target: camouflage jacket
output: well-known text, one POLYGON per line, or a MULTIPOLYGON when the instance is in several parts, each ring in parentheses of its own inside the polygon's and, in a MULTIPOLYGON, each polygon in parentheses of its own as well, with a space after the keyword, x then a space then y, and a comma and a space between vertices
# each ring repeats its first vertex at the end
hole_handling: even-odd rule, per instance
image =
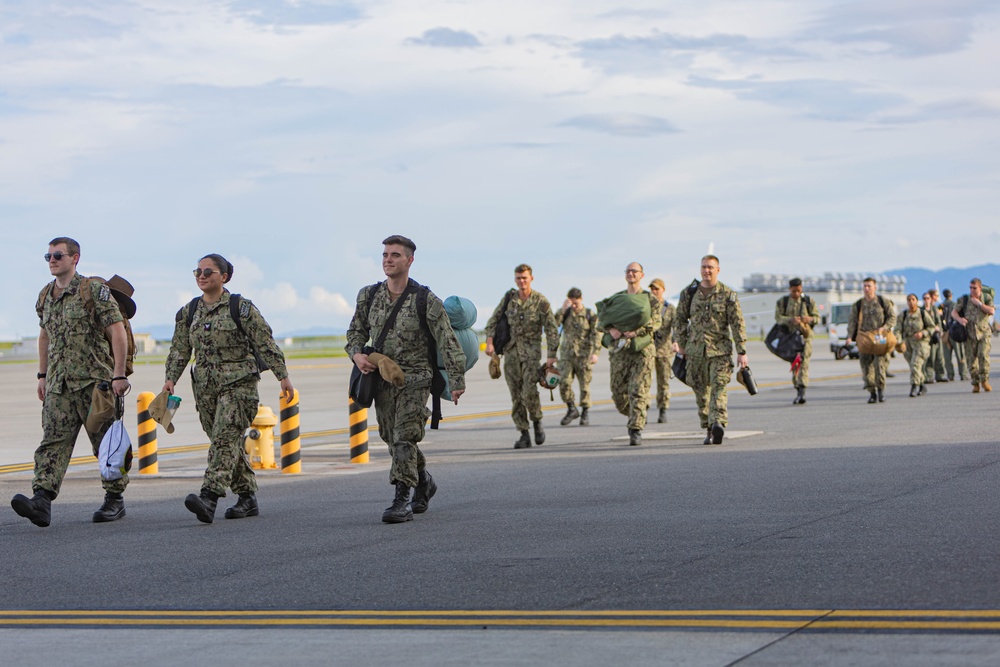
POLYGON ((41 328, 48 335, 46 391, 58 394, 66 390, 78 390, 96 381, 113 379, 114 363, 111 348, 103 332, 107 327, 122 320, 122 315, 108 287, 97 281, 88 281, 93 292, 94 315, 89 312, 80 293, 83 277, 76 273, 69 286, 56 297, 54 281, 42 289, 36 301, 36 310, 41 328))
POLYGON ((706 358, 720 356, 732 356, 734 342, 736 354, 745 354, 747 337, 745 324, 737 292, 720 282, 704 297, 700 290, 689 296, 686 289, 682 294, 677 308, 674 331, 675 339, 686 354, 706 358))
MULTIPOLYGON (((387 332, 381 352, 394 361, 405 374, 406 386, 430 385, 433 371, 429 358, 429 342, 420 322, 416 292, 412 291, 401 298, 407 299, 399 310, 391 330, 387 332)), ((395 302, 391 300, 385 282, 378 284, 369 306, 367 297, 370 286, 363 287, 358 293, 355 312, 348 329, 345 350, 350 358, 378 339, 395 302)), ((427 290, 426 322, 448 374, 449 387, 453 390, 465 390, 465 355, 455 335, 442 302, 434 293, 427 290)), ((411 279, 411 286, 416 285, 411 279)))
POLYGON ((654 334, 654 340, 656 351, 656 356, 660 358, 669 358, 673 353, 672 347, 673 339, 673 327, 676 314, 676 307, 665 301, 659 309, 661 313, 661 324, 654 334))
POLYGON ((932 316, 922 307, 918 307, 918 312, 914 314, 905 309, 897 318, 894 330, 898 338, 906 341, 908 345, 918 343, 928 344, 935 327, 932 316), (922 338, 918 339, 914 338, 916 332, 923 332, 922 338))
MULTIPOLYGON (((559 344, 558 328, 548 300, 539 292, 533 290, 527 299, 522 302, 516 291, 510 300, 506 311, 511 333, 511 341, 505 349, 504 354, 515 354, 522 360, 537 363, 541 360, 541 340, 544 331, 547 345, 547 358, 556 358, 559 344)), ((501 300, 488 321, 485 332, 487 339, 494 335, 497 321, 500 317, 503 300, 501 300)))
POLYGON ((196 386, 226 386, 259 375, 250 340, 279 381, 288 377, 284 356, 273 339, 272 330, 257 308, 245 297, 241 299, 239 312, 246 336, 241 333, 231 315, 229 306, 230 292, 224 289, 221 298, 215 304, 207 304, 200 299, 189 329, 187 324, 188 304, 184 305, 175 315, 175 329, 166 363, 166 379, 176 383, 194 354, 192 373, 196 386))
POLYGON ((794 327, 791 322, 792 318, 797 317, 810 316, 813 320, 813 326, 806 325, 798 329, 806 339, 813 336, 813 327, 819 320, 818 309, 814 300, 804 295, 799 299, 794 299, 787 295, 776 301, 775 314, 775 321, 789 331, 793 331, 794 327))
MULTIPOLYGON (((963 296, 958 300, 956 308, 967 320, 966 328, 970 339, 978 340, 982 340, 990 337, 990 315, 971 303, 969 294, 963 296)), ((989 306, 993 306, 994 304, 992 296, 984 290, 980 299, 983 304, 989 306)))
POLYGON ((562 327, 562 334, 559 351, 561 359, 588 359, 591 355, 599 354, 600 346, 597 325, 597 316, 588 308, 577 314, 571 307, 566 309, 558 311, 554 314, 556 325, 562 327))
POLYGON ((859 313, 859 308, 862 313, 861 318, 861 331, 873 331, 883 328, 890 331, 894 328, 896 320, 895 306, 891 300, 881 295, 878 295, 870 302, 863 298, 853 304, 848 325, 848 335, 851 340, 857 340, 859 313))

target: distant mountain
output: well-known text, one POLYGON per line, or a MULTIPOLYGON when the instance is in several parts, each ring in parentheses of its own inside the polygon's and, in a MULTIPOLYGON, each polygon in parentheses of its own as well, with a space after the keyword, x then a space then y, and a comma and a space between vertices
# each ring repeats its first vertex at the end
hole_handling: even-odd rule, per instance
POLYGON ((967 293, 970 279, 979 277, 985 285, 1000 287, 1000 265, 992 263, 965 268, 947 268, 937 271, 914 267, 888 270, 883 273, 890 275, 901 275, 906 277, 906 291, 919 294, 935 286, 935 280, 941 290, 950 289, 955 297, 967 293))

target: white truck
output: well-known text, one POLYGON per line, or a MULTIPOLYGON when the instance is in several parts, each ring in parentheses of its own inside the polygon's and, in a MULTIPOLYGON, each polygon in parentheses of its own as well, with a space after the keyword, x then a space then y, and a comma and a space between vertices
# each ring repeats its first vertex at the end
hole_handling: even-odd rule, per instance
POLYGON ((829 335, 830 349, 837 360, 848 358, 857 359, 859 354, 856 343, 852 341, 849 347, 846 343, 852 306, 855 302, 839 302, 830 304, 828 331, 829 335))

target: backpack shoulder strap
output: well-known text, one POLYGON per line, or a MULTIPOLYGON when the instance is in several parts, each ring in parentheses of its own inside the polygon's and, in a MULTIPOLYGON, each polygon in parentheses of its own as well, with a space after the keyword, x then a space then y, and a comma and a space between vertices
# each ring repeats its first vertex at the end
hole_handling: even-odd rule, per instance
POLYGON ((80 284, 80 295, 83 301, 85 307, 90 314, 94 315, 95 307, 91 285, 92 278, 82 276, 80 284))
POLYGON ((439 428, 439 424, 442 417, 441 407, 442 403, 441 394, 445 388, 445 380, 437 361, 438 353, 437 344, 429 328, 427 321, 427 304, 430 291, 429 287, 417 283, 411 279, 409 285, 409 290, 415 291, 418 315, 421 327, 427 339, 428 351, 428 360, 432 371, 431 392, 432 404, 430 428, 435 430, 439 428))
POLYGON ((44 305, 48 297, 52 290, 55 281, 47 283, 40 294, 38 301, 35 308, 44 308, 44 305))
POLYGON ((193 322, 194 316, 197 309, 198 304, 202 298, 196 297, 189 302, 187 309, 187 314, 186 321, 187 327, 189 330, 193 322))
POLYGON ((782 297, 782 306, 781 304, 782 315, 787 309, 788 304, 790 300, 790 299, 789 295, 786 295, 782 297))
POLYGON ((366 296, 366 319, 370 312, 372 305, 372 301, 376 292, 378 288, 382 283, 382 280, 376 283, 368 286, 366 296))
POLYGON ((241 334, 245 337, 248 337, 242 323, 240 315, 240 307, 242 299, 241 294, 230 294, 229 307, 230 314, 241 334))

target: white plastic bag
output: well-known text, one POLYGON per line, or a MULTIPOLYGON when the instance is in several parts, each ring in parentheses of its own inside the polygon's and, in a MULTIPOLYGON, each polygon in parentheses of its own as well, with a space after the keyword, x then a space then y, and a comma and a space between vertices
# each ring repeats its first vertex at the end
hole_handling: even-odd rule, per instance
POLYGON ((127 469, 127 462, 130 458, 131 442, 122 420, 118 419, 114 422, 103 437, 99 450, 98 461, 102 479, 112 481, 122 478, 127 469))

